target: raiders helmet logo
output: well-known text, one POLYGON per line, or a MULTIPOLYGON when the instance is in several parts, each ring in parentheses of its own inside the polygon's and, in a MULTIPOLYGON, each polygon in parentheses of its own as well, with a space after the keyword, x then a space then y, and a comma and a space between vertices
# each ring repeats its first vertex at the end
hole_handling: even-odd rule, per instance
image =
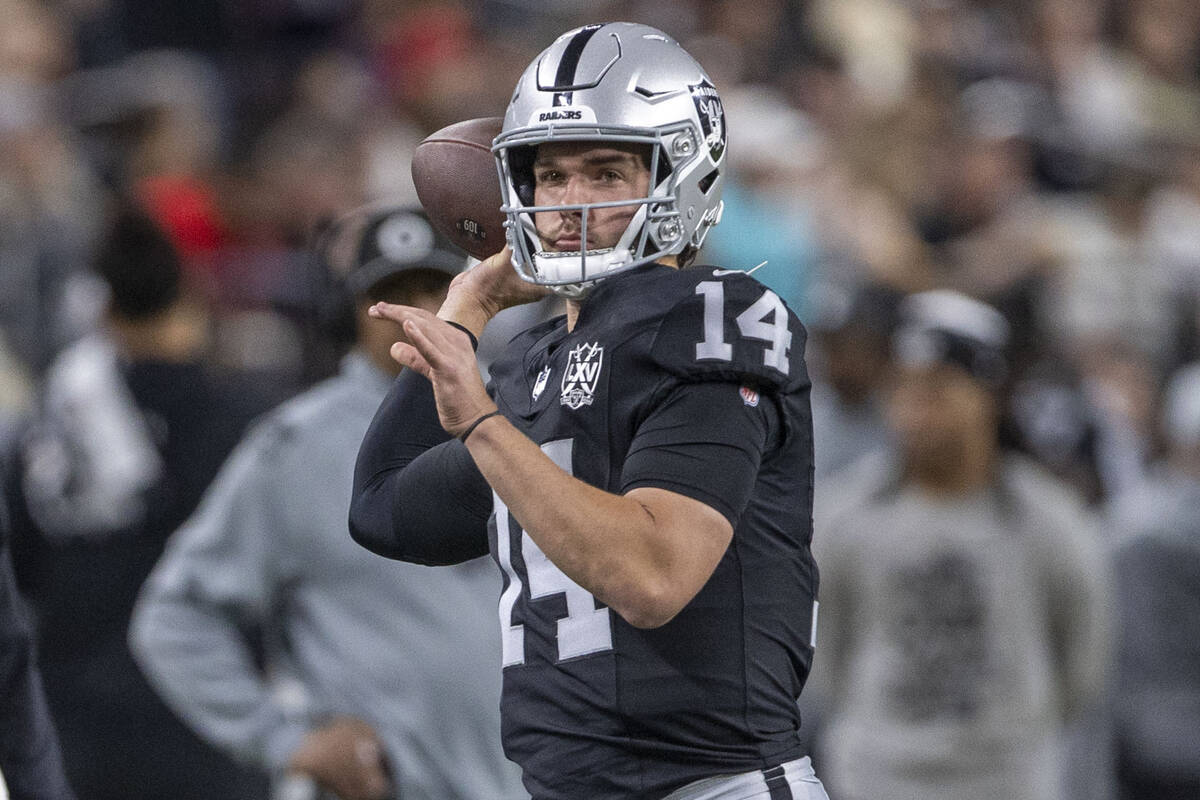
POLYGON ((726 138, 725 116, 722 102, 714 86, 706 79, 699 84, 688 86, 698 114, 705 142, 713 162, 719 161, 725 148, 726 138))
POLYGON ((581 343, 568 352, 568 362, 562 379, 560 403, 574 410, 592 404, 597 387, 602 365, 603 347, 596 343, 581 343))

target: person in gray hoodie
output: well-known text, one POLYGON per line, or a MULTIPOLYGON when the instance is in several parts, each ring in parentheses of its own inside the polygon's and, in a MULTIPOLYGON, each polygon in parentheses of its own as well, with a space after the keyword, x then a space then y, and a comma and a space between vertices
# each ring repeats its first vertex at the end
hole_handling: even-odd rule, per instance
POLYGON ((839 800, 959 800, 963 798, 1058 800, 1063 794, 1060 752, 1068 722, 1093 703, 1103 687, 1107 649, 1106 571, 1100 542, 1078 499, 1041 469, 1002 450, 998 441, 999 391, 1005 377, 1007 326, 998 311, 954 291, 935 291, 906 298, 893 342, 895 373, 884 405, 895 451, 864 463, 816 508, 816 555, 821 574, 821 600, 814 681, 828 708, 819 764, 839 800))
POLYGON ((230 457, 196 512, 175 535, 140 596, 129 636, 139 663, 170 705, 207 739, 276 775, 276 797, 335 796, 344 800, 522 798, 518 771, 500 751, 498 647, 494 601, 500 577, 483 559, 441 571, 377 558, 356 545, 345 532, 357 448, 396 371, 387 351, 396 338, 388 325, 367 319, 366 308, 382 299, 436 309, 452 277, 466 264, 435 233, 422 213, 401 209, 369 211, 339 224, 327 248, 346 312, 353 307, 354 344, 337 375, 284 404, 256 426, 230 457), (264 630, 265 668, 260 668, 244 631, 249 627, 264 630))

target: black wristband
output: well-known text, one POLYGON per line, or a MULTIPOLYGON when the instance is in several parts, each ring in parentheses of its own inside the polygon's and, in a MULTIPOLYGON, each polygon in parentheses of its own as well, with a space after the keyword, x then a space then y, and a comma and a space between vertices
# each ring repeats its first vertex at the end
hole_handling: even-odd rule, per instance
POLYGON ((446 323, 464 332, 469 338, 473 351, 477 351, 479 344, 477 337, 465 326, 457 322, 446 320, 446 323))
POLYGON ((469 435, 484 421, 490 418, 501 414, 500 410, 496 410, 485 414, 476 419, 458 438, 465 443, 469 435))

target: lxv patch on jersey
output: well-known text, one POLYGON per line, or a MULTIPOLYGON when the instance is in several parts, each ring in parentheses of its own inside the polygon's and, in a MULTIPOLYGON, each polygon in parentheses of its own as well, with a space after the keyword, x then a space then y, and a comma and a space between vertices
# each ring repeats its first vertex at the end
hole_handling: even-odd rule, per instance
POLYGON ((569 351, 567 365, 562 379, 560 403, 574 410, 592 404, 597 388, 603 361, 603 347, 597 343, 581 343, 569 351))

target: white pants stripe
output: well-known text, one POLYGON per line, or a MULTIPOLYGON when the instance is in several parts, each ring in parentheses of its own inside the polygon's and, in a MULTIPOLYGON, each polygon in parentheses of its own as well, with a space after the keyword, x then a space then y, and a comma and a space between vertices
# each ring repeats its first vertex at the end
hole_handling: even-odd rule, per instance
MULTIPOLYGON (((707 778, 685 785, 662 800, 770 800, 771 791, 761 770, 739 774, 707 778)), ((829 800, 822 784, 813 771, 810 758, 806 756, 782 765, 793 800, 829 800)))

